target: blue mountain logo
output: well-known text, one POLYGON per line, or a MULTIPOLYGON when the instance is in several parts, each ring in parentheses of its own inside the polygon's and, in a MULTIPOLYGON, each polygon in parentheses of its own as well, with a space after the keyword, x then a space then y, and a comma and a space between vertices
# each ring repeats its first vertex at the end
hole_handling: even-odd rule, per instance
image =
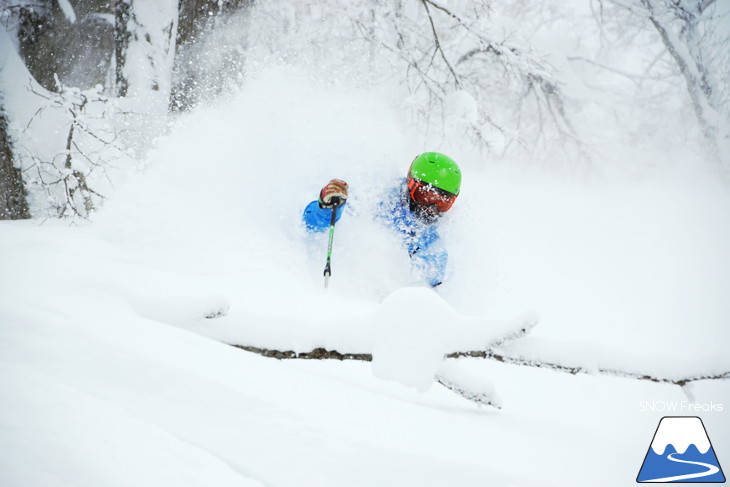
POLYGON ((636 482, 645 483, 693 482, 700 483, 724 483, 726 480, 706 431, 704 425, 699 417, 663 417, 660 421, 637 478, 636 482))

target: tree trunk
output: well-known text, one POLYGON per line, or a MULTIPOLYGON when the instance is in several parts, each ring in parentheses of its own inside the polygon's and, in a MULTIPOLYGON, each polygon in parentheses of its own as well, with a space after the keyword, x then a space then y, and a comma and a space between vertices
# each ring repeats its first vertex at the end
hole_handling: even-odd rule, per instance
POLYGON ((56 0, 41 2, 37 5, 24 7, 19 10, 19 23, 18 37, 21 56, 29 70, 39 84, 49 91, 58 91, 55 78, 65 85, 88 89, 98 84, 106 85, 113 47, 113 26, 108 19, 110 11, 108 1, 96 0, 81 0, 73 1, 73 14, 63 13, 56 0))
POLYGON ((113 0, 114 16, 114 64, 115 94, 119 97, 126 97, 129 83, 124 71, 126 62, 126 56, 131 37, 131 33, 128 29, 128 23, 130 18, 131 6, 128 0, 113 0))
MULTIPOLYGON (((710 10, 716 0, 704 0, 700 2, 681 2, 668 3, 655 0, 640 0, 647 12, 649 20, 660 36, 667 50, 676 63, 685 81, 692 106, 704 136, 723 161, 729 158, 722 150, 723 145, 730 137, 727 128, 730 124, 730 116, 718 95, 727 89, 727 76, 721 71, 717 73, 717 57, 725 55, 727 47, 722 43, 728 39, 727 31, 721 32, 703 32, 699 24, 713 19, 714 12, 710 10)), ((714 27, 720 31, 721 23, 714 27)))
POLYGON ((166 113, 172 77, 172 68, 175 52, 178 17, 178 0, 115 0, 114 6, 115 28, 115 66, 117 89, 117 97, 130 97, 142 100, 143 108, 148 108, 147 101, 154 97, 155 105, 159 99, 163 99, 166 113))
POLYGON ((20 169, 16 168, 13 163, 14 159, 11 141, 8 132, 8 125, 7 118, 1 104, 0 105, 0 220, 8 220, 26 219, 30 218, 30 213, 27 201, 25 188, 20 169))
MULTIPOLYGON (((212 58, 210 50, 204 45, 206 36, 219 27, 225 28, 225 24, 238 12, 250 10, 255 0, 180 0, 179 9, 179 21, 177 35, 177 49, 174 66, 174 83, 172 89, 170 107, 171 111, 185 111, 191 109, 199 102, 207 97, 214 97, 225 91, 242 74, 244 62, 241 46, 232 44, 230 39, 224 36, 214 41, 216 57, 212 58)), ((236 40, 245 46, 246 40, 246 32, 242 32, 236 40)))

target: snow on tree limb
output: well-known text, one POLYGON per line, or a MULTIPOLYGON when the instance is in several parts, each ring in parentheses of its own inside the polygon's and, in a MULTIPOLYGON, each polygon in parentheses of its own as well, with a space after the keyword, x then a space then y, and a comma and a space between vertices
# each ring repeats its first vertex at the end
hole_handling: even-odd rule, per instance
MULTIPOLYGON (((631 370, 623 370, 611 367, 562 364, 554 361, 525 357, 504 351, 486 350, 475 350, 471 351, 458 351, 446 355, 447 358, 483 358, 513 365, 523 366, 546 369, 573 375, 580 374, 594 374, 628 378, 659 383, 665 383, 683 386, 689 383, 702 380, 721 380, 730 378, 730 370, 682 377, 671 377, 631 370)), ((284 351, 280 350, 233 344, 237 348, 271 358, 284 359, 327 360, 345 360, 372 361, 372 353, 341 353, 336 350, 327 350, 323 348, 317 348, 307 352, 298 352, 291 350, 284 351)))
POLYGON ((599 366, 591 367, 577 364, 571 365, 535 358, 524 357, 517 355, 512 355, 507 352, 500 352, 487 350, 483 351, 457 352, 447 356, 451 358, 466 357, 491 359, 504 363, 515 365, 542 368, 572 374, 595 374, 616 376, 659 383, 668 383, 683 386, 688 383, 701 380, 717 380, 730 378, 730 371, 681 377, 667 377, 636 371, 599 366))
POLYGON ((502 402, 493 385, 489 380, 471 373, 467 372, 461 368, 453 361, 444 361, 435 376, 435 381, 460 396, 479 405, 484 405, 493 407, 497 409, 502 409, 502 402))
POLYGON ((44 191, 46 196, 44 211, 49 211, 50 215, 58 217, 87 218, 105 198, 99 188, 102 178, 111 183, 107 170, 113 167, 111 162, 123 158, 123 149, 115 141, 118 135, 106 122, 115 108, 111 100, 100 93, 100 87, 86 91, 64 85, 57 77, 57 92, 46 91, 30 83, 27 90, 43 103, 29 120, 20 134, 19 152, 18 156, 26 173, 25 178, 29 184, 44 191), (60 127, 64 127, 64 146, 54 154, 35 154, 27 147, 28 133, 37 119, 43 117, 46 112, 53 116, 60 127))
POLYGON ((503 26, 488 15, 490 7, 484 4, 469 5, 468 13, 457 13, 454 6, 447 7, 434 0, 416 0, 400 4, 369 7, 367 15, 354 16, 353 23, 365 40, 381 48, 405 77, 419 123, 428 136, 449 138, 448 131, 458 127, 471 136, 474 142, 495 152, 503 152, 512 145, 528 149, 561 140, 561 147, 567 141, 580 148, 582 144, 571 125, 560 86, 559 73, 548 61, 549 56, 535 49, 515 32, 500 32, 503 26), (454 116, 454 100, 469 97, 473 106, 468 117, 454 116), (496 108, 502 105, 509 106, 507 117, 496 108))
POLYGON ((727 96, 730 91, 730 85, 726 73, 730 66, 727 55, 727 44, 730 40, 730 33, 727 28, 727 19, 730 14, 726 4, 721 7, 715 0, 666 2, 658 0, 610 0, 613 4, 627 10, 650 25, 656 32, 683 79, 698 123, 710 147, 725 164, 730 163, 727 153, 730 146, 730 103, 727 96))

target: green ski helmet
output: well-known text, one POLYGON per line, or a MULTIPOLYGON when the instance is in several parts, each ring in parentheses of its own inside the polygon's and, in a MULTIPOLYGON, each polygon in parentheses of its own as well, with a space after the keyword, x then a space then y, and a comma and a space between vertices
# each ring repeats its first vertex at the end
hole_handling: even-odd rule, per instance
POLYGON ((450 158, 443 154, 435 152, 427 152, 416 157, 409 168, 407 179, 407 188, 410 199, 411 209, 416 212, 416 216, 428 222, 451 208, 459 194, 461 182, 461 172, 457 164, 450 158))
POLYGON ((411 164, 408 174, 409 178, 425 183, 457 196, 460 192, 461 180, 462 178, 460 168, 453 159, 441 153, 435 152, 426 152, 416 157, 411 164))

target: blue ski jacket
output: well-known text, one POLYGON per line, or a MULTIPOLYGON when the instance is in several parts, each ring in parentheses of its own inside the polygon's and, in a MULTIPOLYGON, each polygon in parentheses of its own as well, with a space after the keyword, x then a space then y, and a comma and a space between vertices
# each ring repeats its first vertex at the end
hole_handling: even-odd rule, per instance
MULTIPOLYGON (((427 224, 419 221, 410 209, 406 183, 404 178, 402 183, 391 189, 378 205, 376 216, 396 231, 401 236, 403 244, 412 260, 413 264, 426 281, 432 286, 437 286, 443 282, 449 255, 440 242, 437 223, 427 224)), ((309 231, 322 231, 329 227, 332 213, 330 209, 320 208, 316 200, 309 203, 303 212, 303 221, 309 231)), ((340 219, 345 204, 337 208, 336 220, 340 219)))

